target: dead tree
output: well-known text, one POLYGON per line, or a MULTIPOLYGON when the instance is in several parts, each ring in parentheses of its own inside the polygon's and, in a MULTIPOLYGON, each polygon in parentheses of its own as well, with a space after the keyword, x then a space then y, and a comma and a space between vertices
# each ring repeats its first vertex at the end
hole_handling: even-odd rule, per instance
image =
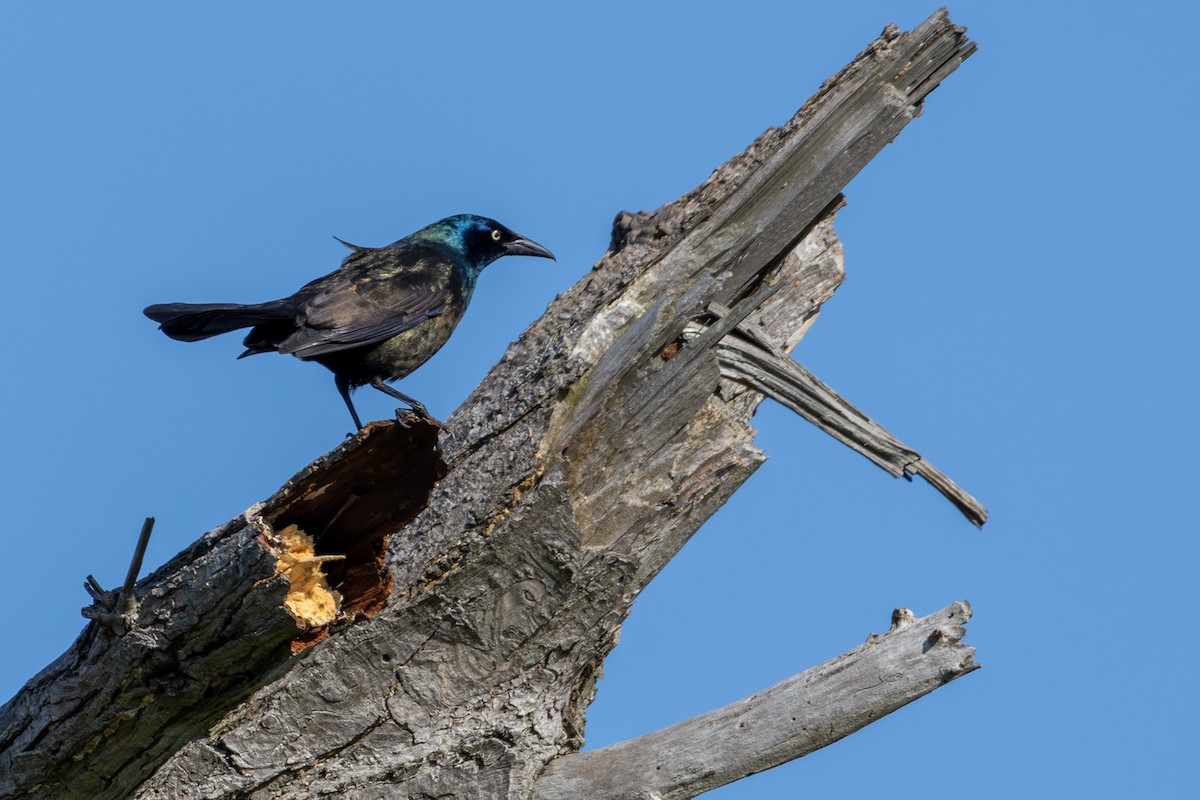
POLYGON ((921 110, 923 99, 975 49, 941 11, 907 34, 890 27, 780 128, 770 129, 690 194, 652 213, 618 214, 607 254, 516 341, 443 429, 422 421, 377 422, 294 477, 276 495, 216 529, 137 584, 136 602, 99 612, 74 645, 0 710, 0 795, 12 798, 471 798, 684 798, 820 748, 976 667, 962 628, 970 609, 960 602, 919 620, 901 609, 889 633, 729 707, 609 748, 578 754, 597 673, 638 593, 763 460, 748 419, 766 395, 781 401, 895 475, 921 475, 979 525, 987 512, 945 476, 793 361, 788 355, 842 279, 842 251, 832 227, 843 186, 921 110))

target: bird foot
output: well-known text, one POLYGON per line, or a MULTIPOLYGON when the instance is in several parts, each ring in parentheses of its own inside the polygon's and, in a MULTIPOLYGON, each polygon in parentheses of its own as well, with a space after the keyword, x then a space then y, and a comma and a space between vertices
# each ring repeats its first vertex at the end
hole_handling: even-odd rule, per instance
POLYGON ((397 422, 403 427, 408 428, 412 423, 419 422, 428 422, 439 428, 442 428, 442 423, 438 420, 430 415, 424 406, 420 406, 407 409, 403 408, 397 408, 395 414, 397 422))

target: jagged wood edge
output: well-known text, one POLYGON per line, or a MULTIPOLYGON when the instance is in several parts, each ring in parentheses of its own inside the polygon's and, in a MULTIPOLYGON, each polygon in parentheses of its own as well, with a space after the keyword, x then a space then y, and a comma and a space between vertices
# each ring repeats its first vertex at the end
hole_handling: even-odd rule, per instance
POLYGON ((285 606, 290 580, 280 571, 279 548, 268 518, 270 510, 303 503, 311 496, 362 484, 352 466, 367 461, 378 470, 401 459, 398 469, 408 477, 389 492, 393 508, 425 502, 436 477, 436 426, 412 422, 409 426, 375 423, 299 473, 271 498, 207 534, 137 584, 136 618, 122 624, 123 635, 92 622, 65 653, 32 678, 0 711, 0 797, 125 797, 157 766, 187 742, 205 734, 223 714, 287 669, 294 660, 290 644, 310 632, 285 606), (373 454, 379 448, 397 454, 386 460, 373 454))
MULTIPOLYGON (((821 218, 843 183, 916 114, 924 89, 968 55, 971 45, 941 12, 909 35, 890 29, 816 95, 785 128, 771 130, 693 193, 653 214, 622 215, 615 226, 613 248, 590 276, 553 304, 449 422, 441 443, 452 469, 409 534, 392 537, 390 560, 398 592, 386 612, 319 645, 287 675, 229 714, 208 737, 180 749, 139 791, 143 797, 232 796, 251 791, 284 798, 296 787, 350 790, 381 784, 408 790, 456 788, 474 796, 525 796, 548 759, 578 747, 594 675, 636 593, 761 461, 746 420, 762 396, 721 380, 716 361, 693 352, 654 361, 707 303, 720 302, 750 320, 776 317, 781 338, 797 338, 840 279, 840 252, 829 272, 836 241, 821 218), (826 143, 843 158, 809 165, 778 160, 810 144, 805 132, 848 126, 869 133, 826 143), (809 188, 764 205, 753 199, 776 189, 764 172, 803 171, 809 188), (790 284, 763 310, 738 304, 773 281, 790 284), (598 485, 591 479, 634 462, 645 473, 598 485), (634 429, 620 399, 629 400, 644 414, 634 429), (787 255, 806 234, 802 245, 816 261, 787 255), (661 487, 661 497, 651 508, 638 505, 661 487)), ((126 733, 159 708, 120 709, 126 733)), ((43 786, 29 796, 62 796, 43 786)))
POLYGON ((798 362, 786 356, 778 346, 742 325, 735 331, 740 335, 724 336, 716 346, 722 376, 746 385, 780 402, 894 476, 920 475, 949 500, 977 527, 982 527, 987 518, 987 510, 972 496, 911 448, 904 444, 885 428, 842 397, 798 362))
POLYGON ((721 380, 715 358, 686 348, 667 360, 668 346, 707 303, 718 301, 733 309, 732 320, 778 317, 773 336, 796 338, 841 277, 819 265, 836 247, 829 229, 813 223, 834 203, 839 187, 916 114, 918 102, 891 83, 910 79, 923 86, 971 50, 961 32, 940 13, 906 37, 889 30, 782 129, 768 132, 696 192, 656 213, 619 216, 611 250, 590 275, 554 303, 447 423, 443 446, 451 471, 414 527, 422 535, 393 537, 391 562, 403 593, 382 615, 321 648, 206 741, 181 754, 144 787, 143 797, 170 797, 196 780, 210 796, 293 796, 292 791, 347 792, 391 791, 416 796, 527 797, 544 762, 581 744, 582 714, 594 691, 594 676, 637 592, 761 462, 746 420, 762 396, 721 380), (832 162, 815 169, 784 157, 811 126, 861 126, 825 138, 832 162), (798 171, 819 198, 776 195, 776 204, 753 201, 790 184, 777 170, 798 171), (790 284, 763 309, 741 306, 741 301, 775 281, 790 284), (746 254, 767 228, 779 250, 755 264, 746 254), (313 726, 313 694, 326 699, 313 726), (846 93, 862 114, 845 113, 846 93), (799 257, 785 255, 804 236, 799 257), (381 661, 393 666, 390 675, 374 668, 381 661))

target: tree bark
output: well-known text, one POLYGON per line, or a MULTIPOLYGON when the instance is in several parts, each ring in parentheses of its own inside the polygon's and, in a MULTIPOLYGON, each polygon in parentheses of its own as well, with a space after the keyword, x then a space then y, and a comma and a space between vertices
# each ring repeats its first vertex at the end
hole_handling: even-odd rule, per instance
MULTIPOLYGON (((843 186, 919 112, 925 96, 975 48, 942 11, 906 35, 891 26, 780 128, 770 129, 693 192, 655 212, 617 215, 609 252, 524 333, 443 428, 418 420, 375 423, 292 479, 273 497, 212 532, 140 583, 137 624, 125 635, 92 623, 73 646, 0 710, 0 795, 13 797, 294 798, 337 794, 349 797, 532 798, 542 776, 570 776, 578 755, 596 674, 637 594, 763 460, 748 420, 766 393, 775 396, 894 474, 923 474, 979 525, 987 512, 927 462, 786 358, 842 279, 842 252, 832 228, 843 186)), ((900 692, 861 711, 874 718, 926 691, 940 651, 930 647, 892 678, 900 692)), ((744 774, 770 765, 731 755, 723 768, 744 774)), ((958 674, 974 668, 967 653, 958 674)))

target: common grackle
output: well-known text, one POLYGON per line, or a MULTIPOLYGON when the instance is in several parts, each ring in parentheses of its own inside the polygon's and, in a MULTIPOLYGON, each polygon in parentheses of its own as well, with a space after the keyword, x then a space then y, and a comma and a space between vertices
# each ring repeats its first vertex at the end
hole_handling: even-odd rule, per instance
POLYGON ((457 215, 440 220, 384 248, 367 248, 343 242, 351 251, 338 270, 311 282, 289 297, 260 304, 206 304, 168 303, 148 306, 143 312, 168 336, 179 341, 196 341, 238 329, 251 328, 244 340, 246 350, 238 358, 265 352, 279 352, 324 365, 334 373, 336 385, 358 428, 363 427, 349 395, 351 390, 367 384, 409 405, 419 415, 428 416, 425 406, 384 383, 405 377, 429 359, 449 338, 467 308, 481 270, 504 255, 524 255, 554 258, 550 251, 493 220, 475 215, 457 215))

